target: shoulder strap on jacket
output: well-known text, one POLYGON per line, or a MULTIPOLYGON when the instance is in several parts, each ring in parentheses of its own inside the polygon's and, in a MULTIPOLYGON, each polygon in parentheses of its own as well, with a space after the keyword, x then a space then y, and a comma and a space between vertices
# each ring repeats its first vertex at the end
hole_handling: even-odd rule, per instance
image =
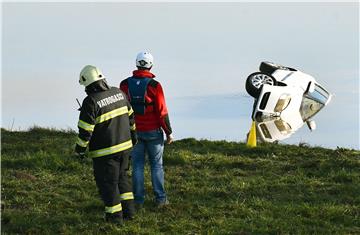
POLYGON ((141 114, 141 115, 145 114, 145 110, 147 105, 148 105, 145 100, 146 92, 147 92, 147 88, 149 84, 152 79, 148 78, 129 77, 127 80, 128 82, 128 90, 130 102, 132 106, 135 113, 136 114, 141 114))

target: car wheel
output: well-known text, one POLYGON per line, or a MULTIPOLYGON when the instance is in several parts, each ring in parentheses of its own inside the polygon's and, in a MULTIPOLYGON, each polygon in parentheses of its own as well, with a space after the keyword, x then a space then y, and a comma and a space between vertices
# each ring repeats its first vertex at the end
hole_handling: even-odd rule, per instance
POLYGON ((280 69, 284 70, 297 71, 296 69, 284 66, 271 62, 261 62, 260 67, 259 65, 259 70, 264 73, 268 74, 272 74, 275 70, 280 69))
POLYGON ((258 72, 257 72, 249 75, 246 81, 246 87, 245 87, 248 94, 255 98, 258 98, 260 94, 262 88, 264 84, 273 85, 273 86, 276 85, 276 79, 274 78, 270 75, 258 72))

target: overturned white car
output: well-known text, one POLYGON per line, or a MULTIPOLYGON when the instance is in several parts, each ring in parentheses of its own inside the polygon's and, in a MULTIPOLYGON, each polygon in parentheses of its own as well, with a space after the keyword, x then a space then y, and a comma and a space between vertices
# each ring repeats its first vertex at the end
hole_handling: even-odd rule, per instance
POLYGON ((277 117, 287 121, 290 129, 295 130, 302 126, 305 121, 311 130, 316 128, 315 122, 310 119, 331 101, 331 94, 324 88, 311 76, 298 70, 269 62, 262 62, 259 67, 260 72, 256 72, 249 75, 246 81, 246 90, 255 100, 252 116, 253 119, 260 122, 265 119, 277 117))

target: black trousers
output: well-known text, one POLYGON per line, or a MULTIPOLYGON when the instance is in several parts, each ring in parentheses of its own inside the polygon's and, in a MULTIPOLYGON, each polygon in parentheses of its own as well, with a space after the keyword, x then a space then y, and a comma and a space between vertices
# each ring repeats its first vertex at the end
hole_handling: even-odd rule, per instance
MULTIPOLYGON (((134 208, 132 192, 132 187, 131 183, 130 178, 127 173, 129 169, 130 161, 129 157, 130 155, 130 151, 125 151, 107 156, 92 159, 95 179, 99 192, 104 203, 106 208, 110 208, 121 204, 122 211, 124 212, 124 216, 133 216, 134 212, 134 208), (126 195, 125 199, 120 195, 126 195)), ((117 208, 116 214, 123 214, 117 208)))

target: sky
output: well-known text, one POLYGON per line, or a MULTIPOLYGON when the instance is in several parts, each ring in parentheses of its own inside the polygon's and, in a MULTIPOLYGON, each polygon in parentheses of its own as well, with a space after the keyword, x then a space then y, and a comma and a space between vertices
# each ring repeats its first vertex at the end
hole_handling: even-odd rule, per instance
POLYGON ((16 130, 24 130, 34 125, 64 129, 76 129, 78 117, 76 98, 82 100, 86 95, 83 88, 77 83, 80 70, 87 64, 99 66, 112 86, 118 86, 121 80, 130 76, 135 67, 135 58, 137 53, 145 50, 151 52, 155 58, 153 72, 164 89, 175 137, 179 139, 188 137, 242 141, 249 128, 252 100, 246 93, 244 86, 246 77, 257 70, 261 61, 271 61, 299 69, 310 74, 334 95, 333 101, 316 116, 318 130, 310 135, 303 129, 290 143, 304 142, 332 148, 339 146, 359 149, 359 3, 321 2, 317 3, 303 2, 296 3, 286 2, 273 3, 269 2, 240 2, 218 3, 211 2, 185 3, 163 2, 152 3, 141 2, 135 3, 123 2, 101 3, 70 2, 34 3, 20 2, 16 3, 4 2, 2 6, 2 30, 1 127, 16 130))

